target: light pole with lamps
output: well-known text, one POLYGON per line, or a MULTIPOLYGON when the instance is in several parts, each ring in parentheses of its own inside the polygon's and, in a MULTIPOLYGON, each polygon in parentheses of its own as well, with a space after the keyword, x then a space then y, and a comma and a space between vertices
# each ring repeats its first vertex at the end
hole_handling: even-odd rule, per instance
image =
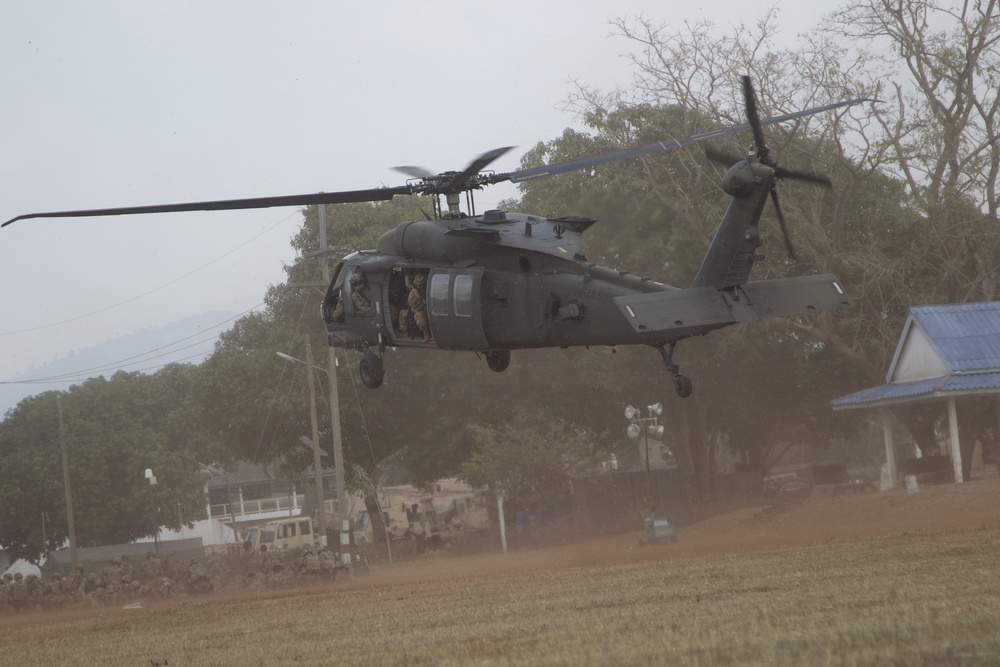
POLYGON ((650 459, 648 436, 651 434, 657 437, 663 436, 664 426, 658 422, 663 410, 663 404, 659 402, 652 405, 647 406, 649 417, 641 417, 641 410, 630 405, 626 406, 625 415, 630 422, 627 431, 628 436, 634 440, 638 438, 639 434, 643 432, 644 440, 646 474, 647 482, 647 496, 652 499, 652 493, 650 459), (643 423, 647 424, 642 428, 643 423))

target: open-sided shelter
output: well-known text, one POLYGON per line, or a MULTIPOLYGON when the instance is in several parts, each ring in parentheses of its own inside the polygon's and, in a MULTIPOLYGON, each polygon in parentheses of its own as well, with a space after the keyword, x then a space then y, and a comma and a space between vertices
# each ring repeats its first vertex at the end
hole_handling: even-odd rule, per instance
POLYGON ((1000 302, 990 302, 917 307, 911 307, 884 384, 841 397, 831 402, 835 410, 862 409, 880 409, 890 478, 895 481, 897 473, 891 423, 892 411, 904 409, 930 413, 944 407, 947 411, 949 449, 956 482, 962 482, 968 472, 974 445, 969 439, 980 437, 996 439, 1000 433, 1000 302), (970 416, 966 421, 971 422, 974 414, 979 427, 987 421, 987 429, 971 430, 963 427, 958 418, 963 412, 970 416), (960 439, 960 432, 968 437, 964 445, 960 439))

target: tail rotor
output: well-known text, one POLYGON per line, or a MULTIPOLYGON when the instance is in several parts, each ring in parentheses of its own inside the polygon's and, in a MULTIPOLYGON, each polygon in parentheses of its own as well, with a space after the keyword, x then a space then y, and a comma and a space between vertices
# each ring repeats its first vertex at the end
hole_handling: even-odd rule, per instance
MULTIPOLYGON (((724 165, 730 173, 738 165, 749 159, 773 170, 775 182, 781 179, 797 180, 826 187, 832 187, 831 181, 826 175, 788 169, 780 166, 772 156, 766 144, 757 108, 756 97, 751 78, 746 74, 742 78, 745 101, 745 110, 754 140, 754 146, 749 157, 744 158, 709 147, 704 152, 709 160, 724 165)), ((775 186, 771 186, 770 197, 776 213, 788 256, 794 259, 795 255, 793 246, 781 208, 778 193, 775 186)), ((735 197, 745 196, 744 191, 738 189, 731 192, 728 188, 726 192, 735 197)), ((742 182, 734 178, 732 182, 742 182)))

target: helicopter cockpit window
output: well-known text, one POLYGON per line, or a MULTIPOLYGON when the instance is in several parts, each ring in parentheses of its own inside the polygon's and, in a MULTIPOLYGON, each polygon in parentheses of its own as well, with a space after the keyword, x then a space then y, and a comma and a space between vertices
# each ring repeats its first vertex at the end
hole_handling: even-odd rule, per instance
POLYGON ((428 291, 428 298, 430 309, 432 314, 438 316, 447 316, 449 313, 449 300, 448 296, 449 288, 449 275, 445 274, 435 274, 431 279, 428 291))
POLYGON ((454 315, 460 317, 473 317, 473 307, 472 298, 474 277, 469 275, 457 275, 455 278, 453 298, 454 315))

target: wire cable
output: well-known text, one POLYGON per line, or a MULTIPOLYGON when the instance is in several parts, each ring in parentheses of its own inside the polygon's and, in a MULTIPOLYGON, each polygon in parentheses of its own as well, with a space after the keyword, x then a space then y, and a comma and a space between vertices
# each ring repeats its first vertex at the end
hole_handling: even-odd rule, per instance
POLYGON ((56 322, 13 331, 0 331, 0 336, 5 336, 32 332, 73 322, 103 313, 146 297, 189 277, 217 263, 265 235, 284 223, 293 215, 299 214, 297 211, 286 216, 270 227, 208 263, 148 291, 125 300, 88 313, 56 322))

